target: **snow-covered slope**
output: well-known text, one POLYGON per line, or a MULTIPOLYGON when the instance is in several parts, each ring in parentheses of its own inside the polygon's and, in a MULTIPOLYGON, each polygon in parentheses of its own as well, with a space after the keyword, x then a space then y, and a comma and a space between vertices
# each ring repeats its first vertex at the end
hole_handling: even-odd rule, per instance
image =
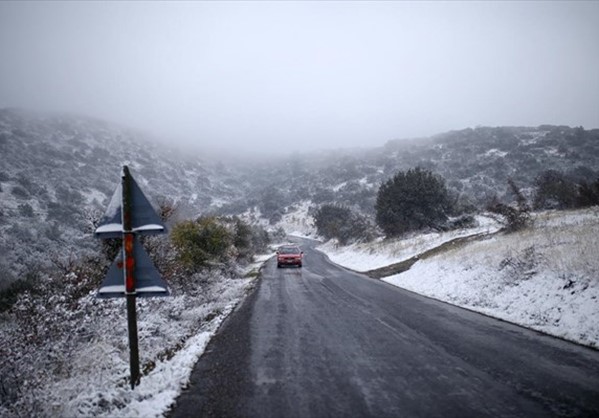
POLYGON ((404 261, 457 238, 465 237, 480 234, 489 234, 497 231, 502 226, 492 218, 480 215, 476 217, 476 227, 445 232, 413 233, 400 239, 385 240, 381 238, 373 242, 365 243, 357 243, 346 246, 340 246, 335 239, 322 244, 318 249, 326 253, 331 261, 338 264, 357 271, 363 272, 376 269, 404 261))
POLYGON ((54 258, 87 250, 97 250, 97 244, 90 237, 93 221, 105 207, 119 180, 122 164, 128 164, 135 178, 155 204, 166 198, 178 203, 180 216, 208 212, 213 202, 229 201, 239 195, 239 175, 229 170, 220 169, 216 163, 202 161, 195 155, 187 155, 154 142, 131 130, 93 119, 69 116, 50 116, 5 109, 0 111, 0 247, 0 287, 15 278, 47 267, 54 258))
POLYGON ((508 178, 512 178, 528 197, 531 193, 537 176, 547 170, 557 170, 575 181, 595 181, 599 176, 599 129, 588 130, 563 126, 540 126, 536 127, 480 127, 450 132, 430 138, 390 141, 383 147, 367 149, 352 149, 296 154, 263 161, 246 166, 248 194, 239 196, 237 200, 223 206, 224 210, 241 211, 257 205, 266 219, 276 221, 284 214, 283 208, 309 200, 316 206, 326 203, 342 204, 362 213, 373 214, 378 186, 400 171, 419 166, 442 176, 454 196, 459 196, 458 203, 464 207, 475 206, 482 209, 495 194, 501 199, 513 200, 507 184, 508 178))
POLYGON ((83 117, 32 114, 22 110, 2 109, 0 115, 0 285, 52 263, 48 249, 74 253, 95 248, 88 234, 91 222, 112 194, 122 165, 128 164, 137 180, 155 202, 167 198, 178 202, 180 216, 195 216, 208 213, 239 214, 255 207, 269 224, 279 224, 289 233, 313 235, 311 220, 305 216, 309 208, 328 203, 342 204, 362 213, 372 215, 379 185, 397 172, 420 165, 443 176, 453 194, 460 197, 461 205, 475 204, 484 205, 492 195, 506 196, 506 179, 511 176, 525 193, 541 170, 557 169, 588 180, 596 180, 599 163, 599 131, 559 126, 466 129, 423 139, 391 141, 383 147, 370 149, 353 149, 297 154, 253 161, 224 162, 205 159, 193 152, 176 151, 135 131, 105 122, 83 117))
MULTIPOLYGON (((246 162, 228 165, 172 150, 128 129, 84 117, 35 115, 14 110, 0 110, 0 288, 18 278, 26 278, 36 291, 22 290, 10 316, 0 316, 2 382, 0 415, 55 416, 161 416, 185 382, 189 369, 222 319, 240 299, 251 280, 217 273, 185 277, 170 299, 140 301, 139 322, 143 383, 135 392, 127 390, 126 321, 114 322, 123 312, 123 301, 97 301, 90 290, 96 288, 89 271, 78 268, 77 259, 97 276, 99 269, 86 254, 99 254, 99 243, 91 238, 92 224, 111 196, 123 164, 127 164, 144 190, 155 203, 164 197, 178 202, 181 217, 216 212, 246 215, 248 219, 291 234, 315 236, 310 210, 323 203, 341 203, 371 214, 378 184, 399 170, 421 165, 443 174, 455 191, 476 197, 501 191, 509 174, 530 183, 539 170, 549 168, 576 170, 591 178, 598 173, 587 167, 599 167, 599 132, 561 127, 517 128, 477 128, 417 142, 391 142, 381 149, 296 155, 271 161, 246 162), (54 268, 53 277, 43 271, 48 265, 54 268)), ((417 263, 408 273, 387 280, 425 294, 516 321, 589 344, 597 344, 597 243, 597 211, 577 212, 564 218, 560 213, 541 218, 532 233, 499 237, 464 247, 463 252, 449 252, 417 263)), ((336 249, 331 243, 323 247, 336 262, 367 270, 404 259, 456 237, 497 228, 482 222, 478 230, 412 236, 407 242, 391 241, 336 249)))

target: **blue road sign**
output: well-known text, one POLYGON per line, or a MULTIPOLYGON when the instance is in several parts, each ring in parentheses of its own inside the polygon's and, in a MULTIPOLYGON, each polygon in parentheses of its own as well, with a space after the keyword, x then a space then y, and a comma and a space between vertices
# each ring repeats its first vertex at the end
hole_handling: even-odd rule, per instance
MULTIPOLYGON (((134 238, 133 245, 134 263, 133 270, 133 274, 135 278, 135 292, 137 297, 144 297, 167 296, 170 294, 166 283, 162 278, 149 257, 138 240, 134 238)), ((107 274, 97 294, 98 298, 107 298, 124 297, 126 294, 122 250, 121 250, 109 269, 107 274)))
MULTIPOLYGON (((162 221, 140 188, 132 177, 130 177, 131 221, 131 232, 141 235, 157 234, 166 232, 166 228, 162 221)), ((121 238, 123 233, 122 208, 122 185, 119 184, 113 195, 105 214, 99 224, 94 233, 95 237, 104 239, 109 238, 121 238)))

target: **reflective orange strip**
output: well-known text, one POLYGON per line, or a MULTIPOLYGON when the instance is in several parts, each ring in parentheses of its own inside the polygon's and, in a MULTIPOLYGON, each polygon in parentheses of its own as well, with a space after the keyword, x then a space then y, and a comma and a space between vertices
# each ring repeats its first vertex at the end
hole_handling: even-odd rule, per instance
POLYGON ((125 261, 126 274, 125 277, 125 287, 127 293, 135 293, 135 285, 134 272, 135 262, 133 249, 134 247, 134 234, 125 234, 124 237, 125 261))

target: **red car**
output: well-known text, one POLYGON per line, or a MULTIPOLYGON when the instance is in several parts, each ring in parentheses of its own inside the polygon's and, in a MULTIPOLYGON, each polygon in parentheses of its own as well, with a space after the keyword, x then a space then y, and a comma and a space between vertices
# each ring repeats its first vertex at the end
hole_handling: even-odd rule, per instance
POLYGON ((303 251, 302 252, 298 246, 287 245, 279 247, 276 253, 277 255, 277 267, 279 268, 283 266, 293 266, 302 267, 303 251))

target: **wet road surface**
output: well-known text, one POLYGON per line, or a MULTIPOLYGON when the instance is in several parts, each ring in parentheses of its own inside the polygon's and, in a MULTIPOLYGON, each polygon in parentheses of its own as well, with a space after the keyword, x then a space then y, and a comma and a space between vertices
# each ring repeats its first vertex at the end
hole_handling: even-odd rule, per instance
POLYGON ((189 388, 182 393, 170 417, 496 417, 549 417, 554 416, 599 417, 599 352, 547 336, 426 298, 333 265, 321 253, 314 251, 312 240, 298 240, 305 252, 304 268, 277 268, 274 258, 268 262, 255 289, 222 326, 195 367, 189 388))

